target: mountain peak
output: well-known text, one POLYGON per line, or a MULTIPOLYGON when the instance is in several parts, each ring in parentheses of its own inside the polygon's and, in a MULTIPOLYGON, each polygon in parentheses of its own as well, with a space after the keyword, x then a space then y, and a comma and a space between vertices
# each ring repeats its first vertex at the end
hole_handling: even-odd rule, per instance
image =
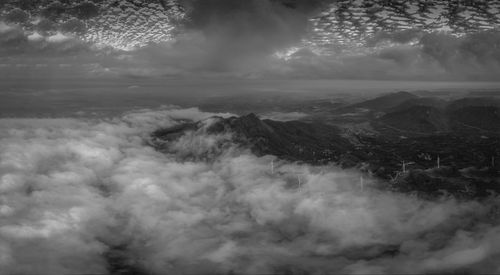
MULTIPOLYGON (((262 155, 271 154, 285 159, 294 161, 299 160, 311 163, 326 163, 332 161, 338 161, 342 155, 351 149, 351 145, 348 140, 342 137, 338 128, 334 126, 323 124, 312 124, 298 121, 282 122, 270 120, 261 120, 254 113, 250 113, 240 117, 234 117, 218 120, 207 129, 208 134, 232 133, 233 141, 238 144, 249 148, 258 155, 262 155)), ((185 132, 197 127, 196 124, 191 123, 186 126, 178 126, 157 131, 153 135, 154 137, 164 141, 170 141, 182 136, 185 132)))
POLYGON ((249 113, 245 115, 240 117, 239 119, 244 120, 259 120, 260 122, 260 118, 254 113, 249 113))

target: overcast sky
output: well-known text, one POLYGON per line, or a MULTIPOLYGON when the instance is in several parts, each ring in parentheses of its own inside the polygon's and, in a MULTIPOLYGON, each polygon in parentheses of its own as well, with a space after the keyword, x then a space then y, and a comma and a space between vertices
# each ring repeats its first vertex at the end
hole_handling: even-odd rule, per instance
MULTIPOLYGON (((407 21, 408 13, 418 6, 405 5, 405 11, 395 12, 389 7, 375 13, 378 17, 378 29, 366 35, 352 34, 364 26, 357 26, 365 17, 353 18, 351 13, 369 1, 354 1, 346 8, 352 16, 346 19, 342 13, 331 11, 342 6, 337 1, 319 0, 312 1, 244 0, 186 0, 178 2, 184 16, 175 27, 176 34, 171 40, 154 43, 146 43, 148 32, 154 32, 156 27, 138 31, 136 39, 145 41, 146 46, 131 48, 125 51, 88 40, 89 33, 97 32, 96 21, 89 21, 86 35, 57 32, 38 33, 26 25, 8 21, 6 16, 11 10, 8 5, 3 8, 0 26, 0 71, 4 77, 47 77, 82 76, 86 77, 105 76, 142 76, 146 77, 167 76, 225 76, 251 78, 297 78, 413 80, 479 80, 498 81, 500 73, 500 34, 497 30, 499 19, 499 1, 487 1, 485 7, 470 6, 455 12, 457 16, 449 17, 450 11, 438 6, 423 12, 426 26, 418 25, 413 17, 407 21), (459 35, 455 30, 465 24, 465 28, 459 35), (320 45, 318 36, 329 41, 320 45), (346 34, 344 38, 338 38, 339 32, 346 34), (405 27, 393 29, 393 25, 405 27)), ((31 13, 30 24, 36 26, 42 17, 31 13)), ((117 22, 114 35, 129 31, 117 22)), ((95 18, 108 18, 105 11, 95 18)))

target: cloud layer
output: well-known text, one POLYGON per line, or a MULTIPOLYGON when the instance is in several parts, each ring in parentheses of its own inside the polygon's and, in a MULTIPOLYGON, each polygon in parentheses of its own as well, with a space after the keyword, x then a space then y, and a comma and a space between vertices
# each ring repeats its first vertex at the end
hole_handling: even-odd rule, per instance
POLYGON ((48 55, 74 54, 90 50, 91 45, 86 43, 74 36, 66 35, 59 32, 53 35, 43 36, 37 32, 31 33, 25 32, 19 25, 6 24, 0 21, 0 57, 5 56, 22 54, 41 55, 39 54, 48 55))
POLYGON ((0 71, 4 75, 37 75, 52 71, 54 76, 70 74, 89 76, 197 76, 215 75, 228 77, 261 78, 355 79, 412 80, 474 80, 497 81, 500 74, 500 50, 496 46, 500 40, 500 32, 496 30, 482 31, 459 36, 444 32, 429 33, 419 30, 410 30, 392 33, 381 32, 356 49, 336 49, 331 56, 316 52, 313 47, 301 45, 301 40, 309 34, 308 17, 326 2, 320 1, 308 4, 297 2, 294 9, 275 1, 230 1, 220 0, 208 4, 204 1, 186 1, 188 24, 175 41, 153 44, 127 52, 98 47, 80 40, 77 36, 59 33, 44 36, 36 32, 30 33, 15 25, 0 22, 0 71), (292 53, 284 59, 277 54, 285 49, 292 53), (57 68, 62 64, 72 67, 72 71, 57 68), (16 67, 20 64, 24 65, 20 73, 16 67))
POLYGON ((75 75, 112 76, 222 76, 252 78, 295 78, 421 80, 499 80, 500 66, 498 19, 498 1, 479 3, 468 1, 433 1, 416 1, 392 3, 385 1, 287 0, 188 0, 147 2, 127 0, 119 3, 115 1, 98 1, 101 13, 87 24, 74 17, 75 6, 70 3, 58 5, 43 4, 42 12, 31 4, 8 1, 3 5, 3 15, 0 24, 0 74, 13 75, 28 71, 36 75, 53 69, 54 75, 70 73, 51 65, 69 59, 75 75), (60 9, 52 20, 62 16, 66 22, 59 26, 51 21, 47 6, 60 9), (21 72, 16 71, 17 64, 25 64, 21 72), (50 65, 50 69, 37 67, 36 64, 50 65), (26 61, 26 57, 33 58, 34 62, 26 61), (131 45, 142 45, 138 49, 131 45), (27 9, 26 13, 18 8, 27 9))
MULTIPOLYGON (((215 0, 211 1, 193 0, 186 0, 182 2, 187 12, 186 17, 187 31, 188 35, 198 34, 202 36, 202 47, 206 56, 206 65, 216 70, 236 67, 243 62, 247 63, 256 58, 271 55, 277 51, 299 42, 309 31, 309 18, 322 7, 326 6, 330 1, 321 0, 309 1, 300 0, 296 1, 256 0, 215 0)), ((186 42, 180 39, 180 43, 186 42)))
POLYGON ((155 151, 148 144, 149 133, 157 128, 174 125, 182 120, 201 120, 213 115, 196 110, 168 108, 163 110, 143 110, 104 120, 48 119, 0 119, 0 274, 35 274, 104 273, 124 268, 147 274, 220 274, 232 272, 238 274, 287 273, 346 273, 355 274, 449 272, 498 273, 500 268, 497 260, 500 252, 499 199, 495 196, 483 202, 461 201, 446 197, 436 201, 428 201, 407 195, 377 190, 373 181, 365 178, 365 186, 361 189, 359 173, 330 166, 314 167, 275 160, 275 170, 270 169, 271 156, 257 157, 230 144, 221 144, 228 136, 208 136, 201 132, 188 135, 168 145, 168 154, 155 151), (188 160, 183 157, 188 153, 201 154, 221 145, 222 152, 211 162, 188 160))

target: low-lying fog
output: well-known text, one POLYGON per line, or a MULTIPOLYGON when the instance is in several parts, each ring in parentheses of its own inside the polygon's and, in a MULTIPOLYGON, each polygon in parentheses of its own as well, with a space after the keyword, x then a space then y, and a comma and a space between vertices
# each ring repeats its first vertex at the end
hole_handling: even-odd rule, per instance
POLYGON ((0 274, 99 274, 123 268, 149 274, 331 274, 439 273, 444 272, 500 273, 500 224, 499 215, 500 199, 495 195, 483 202, 461 201, 448 197, 430 201, 403 194, 377 190, 373 179, 366 179, 362 189, 359 172, 331 166, 314 167, 274 160, 274 172, 270 166, 273 156, 257 157, 247 151, 232 147, 211 162, 189 161, 178 157, 186 151, 200 152, 217 143, 218 136, 194 135, 169 144, 173 153, 163 154, 147 145, 150 132, 160 127, 172 126, 182 120, 200 120, 214 115, 194 109, 167 108, 133 111, 111 118, 88 119, 68 118, 3 118, 0 124, 0 274))

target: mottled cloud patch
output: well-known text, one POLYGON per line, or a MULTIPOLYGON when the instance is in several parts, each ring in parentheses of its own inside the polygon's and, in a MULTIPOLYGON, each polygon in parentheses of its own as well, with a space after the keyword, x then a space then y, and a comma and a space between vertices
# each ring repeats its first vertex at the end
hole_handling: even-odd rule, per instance
POLYGON ((14 24, 7 24, 3 22, 0 22, 0 57, 5 56, 26 55, 33 55, 37 56, 42 55, 48 56, 53 55, 78 54, 84 51, 89 51, 92 45, 85 42, 73 35, 65 34, 59 32, 51 35, 43 35, 38 32, 28 32, 24 30, 19 26, 14 24))
MULTIPOLYGON (((426 33, 420 30, 409 30, 397 32, 379 32, 355 53, 346 49, 333 49, 334 54, 326 55, 311 48, 303 47, 282 59, 276 52, 291 46, 300 45, 300 38, 306 35, 307 24, 299 20, 302 31, 293 32, 296 18, 288 14, 295 12, 280 4, 238 3, 230 10, 230 14, 244 13, 243 7, 252 6, 252 10, 274 23, 249 23, 250 15, 237 17, 241 25, 229 23, 234 16, 222 17, 216 20, 206 14, 202 16, 193 11, 193 24, 207 23, 206 29, 194 26, 171 42, 155 43, 126 52, 109 48, 102 48, 84 41, 72 34, 62 33, 44 34, 40 32, 27 32, 15 24, 0 23, 0 63, 5 74, 16 74, 16 64, 26 64, 31 74, 43 73, 48 70, 38 69, 35 64, 51 65, 60 61, 74 67, 74 74, 99 77, 114 76, 155 77, 169 76, 177 77, 194 76, 256 78, 356 79, 409 80, 473 80, 496 81, 500 72, 500 51, 494 46, 500 42, 500 33, 496 30, 481 31, 460 36, 445 32, 426 33), (292 22, 286 21, 289 15, 293 18, 292 22), (274 25, 274 29, 267 25, 274 25)), ((226 11, 212 7, 214 16, 226 11)), ((194 6, 204 5, 195 1, 194 6)))
POLYGON ((460 37, 445 32, 433 33, 413 32, 409 31, 401 34, 381 35, 377 43, 355 54, 344 50, 332 55, 325 55, 308 48, 302 48, 284 59, 270 52, 253 55, 232 56, 227 50, 228 55, 219 58, 206 50, 207 37, 201 33, 192 33, 181 38, 176 42, 150 45, 133 52, 127 53, 128 58, 116 62, 113 70, 120 74, 127 74, 145 76, 155 76, 168 75, 173 76, 212 75, 248 78, 293 78, 326 79, 370 79, 393 80, 471 80, 497 81, 500 70, 499 50, 490 45, 498 44, 499 32, 491 31, 470 34, 460 37))

